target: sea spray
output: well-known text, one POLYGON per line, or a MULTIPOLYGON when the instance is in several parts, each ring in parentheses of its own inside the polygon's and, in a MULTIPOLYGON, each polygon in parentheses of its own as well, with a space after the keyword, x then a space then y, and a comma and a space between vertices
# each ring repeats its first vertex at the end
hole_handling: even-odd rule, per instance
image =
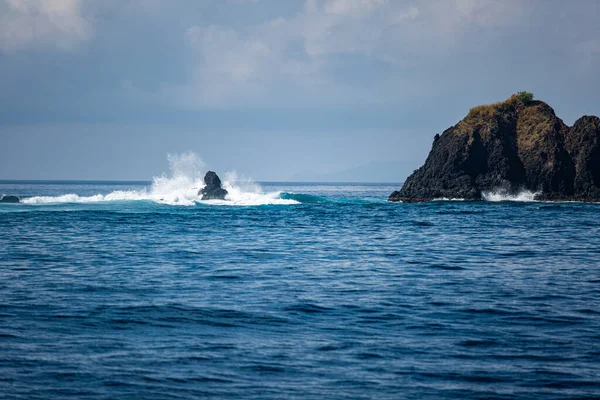
POLYGON ((201 201, 197 192, 204 187, 203 177, 206 167, 201 158, 191 151, 180 154, 168 154, 170 173, 160 175, 154 178, 151 186, 142 190, 120 191, 114 191, 108 194, 97 194, 90 196, 82 196, 71 193, 58 196, 40 196, 32 197, 22 200, 26 204, 82 203, 91 203, 115 201, 151 201, 162 204, 181 206, 192 206, 200 204, 243 206, 252 206, 274 204, 282 205, 299 204, 296 200, 280 198, 280 192, 264 193, 259 185, 247 177, 239 176, 234 172, 228 173, 224 182, 224 186, 229 193, 225 200, 213 200, 201 201))
POLYGON ((192 206, 199 200, 198 195, 198 190, 204 186, 202 178, 205 171, 205 164, 199 156, 192 152, 187 152, 180 154, 168 154, 167 157, 169 163, 170 175, 163 174, 153 178, 153 182, 149 194, 149 198, 144 198, 140 200, 150 200, 165 204, 192 206))
POLYGON ((273 204, 284 205, 301 204, 297 201, 292 199, 285 199, 281 198, 281 191, 267 193, 263 192, 262 187, 250 178, 243 175, 238 175, 236 171, 230 171, 225 175, 225 179, 223 183, 224 188, 228 191, 228 195, 226 196, 226 200, 215 200, 209 201, 213 204, 226 204, 247 206, 251 206, 273 204))
POLYGON ((505 190, 498 190, 496 191, 482 192, 482 197, 485 201, 492 202, 512 201, 517 202, 531 202, 536 201, 535 197, 539 195, 539 192, 533 192, 525 190, 517 193, 511 193, 505 190))

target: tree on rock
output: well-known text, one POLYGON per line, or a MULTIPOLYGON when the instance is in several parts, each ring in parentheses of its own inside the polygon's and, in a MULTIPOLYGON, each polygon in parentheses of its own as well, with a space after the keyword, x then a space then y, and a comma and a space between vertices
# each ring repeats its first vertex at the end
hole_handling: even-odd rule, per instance
POLYGON ((530 92, 525 91, 522 91, 518 92, 516 96, 517 96, 518 100, 522 101, 525 105, 526 104, 534 100, 534 94, 530 92))

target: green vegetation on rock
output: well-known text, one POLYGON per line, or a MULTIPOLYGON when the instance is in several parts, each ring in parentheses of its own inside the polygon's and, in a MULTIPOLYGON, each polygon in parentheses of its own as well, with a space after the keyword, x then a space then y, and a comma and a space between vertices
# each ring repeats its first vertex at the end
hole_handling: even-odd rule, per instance
POLYGON ((529 102, 533 101, 534 97, 533 93, 525 91, 521 91, 516 94, 517 99, 521 101, 525 104, 529 103, 529 102))

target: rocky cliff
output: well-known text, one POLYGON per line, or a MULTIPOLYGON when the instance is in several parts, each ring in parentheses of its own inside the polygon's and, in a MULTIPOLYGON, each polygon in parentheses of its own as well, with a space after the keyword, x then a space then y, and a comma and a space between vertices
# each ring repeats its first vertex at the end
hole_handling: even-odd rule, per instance
POLYGON ((443 198, 481 199, 483 192, 504 191, 511 195, 525 190, 538 193, 536 199, 551 200, 600 201, 600 118, 592 116, 583 116, 571 128, 564 124, 549 105, 541 101, 534 101, 530 93, 520 93, 503 102, 473 108, 463 120, 434 138, 433 146, 423 166, 408 177, 401 190, 392 192, 389 201, 417 202, 443 198))

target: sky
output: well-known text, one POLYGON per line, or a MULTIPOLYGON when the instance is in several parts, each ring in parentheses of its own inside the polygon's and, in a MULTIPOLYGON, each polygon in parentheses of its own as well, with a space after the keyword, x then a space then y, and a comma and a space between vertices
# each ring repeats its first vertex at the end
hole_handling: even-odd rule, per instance
POLYGON ((400 181, 423 163, 435 135, 458 122, 475 105, 500 101, 523 89, 534 93, 537 98, 548 102, 569 126, 581 115, 600 115, 600 2, 596 0, 284 0, 0 0, 0 179, 148 180, 168 169, 167 153, 196 152, 210 170, 234 171, 261 181, 324 180, 333 177, 373 181, 400 181))

